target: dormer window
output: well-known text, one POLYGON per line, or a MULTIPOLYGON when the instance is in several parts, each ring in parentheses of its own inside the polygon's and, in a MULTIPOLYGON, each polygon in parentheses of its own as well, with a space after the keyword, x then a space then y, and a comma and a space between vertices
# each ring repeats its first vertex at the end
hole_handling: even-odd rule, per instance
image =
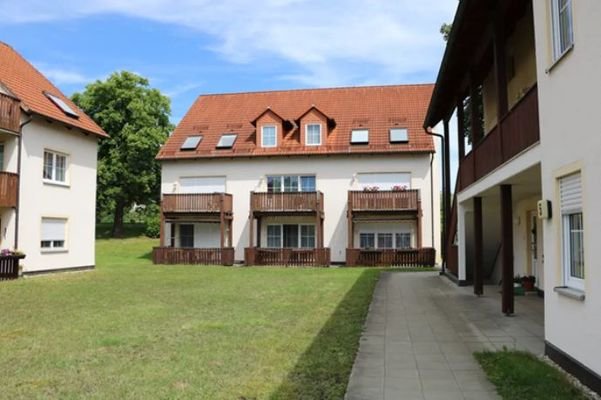
POLYGON ((353 129, 351 133, 351 144, 368 144, 369 142, 369 130, 367 129, 353 129))
POLYGON ((191 136, 187 137, 183 144, 181 145, 180 150, 185 151, 191 151, 196 149, 200 143, 202 141, 203 137, 202 135, 197 135, 195 136, 191 136))
POLYGON ((408 130, 405 128, 391 128, 390 131, 390 143, 405 143, 409 141, 408 134, 408 130))
POLYGON ((306 130, 306 145, 311 146, 321 145, 321 124, 307 124, 305 128, 306 130))
POLYGON ((216 147, 218 149, 231 149, 233 146, 236 140, 237 136, 237 134, 223 134, 220 139, 216 147))
POLYGON ((277 147, 277 129, 276 125, 263 125, 261 129, 261 143, 262 147, 277 147))

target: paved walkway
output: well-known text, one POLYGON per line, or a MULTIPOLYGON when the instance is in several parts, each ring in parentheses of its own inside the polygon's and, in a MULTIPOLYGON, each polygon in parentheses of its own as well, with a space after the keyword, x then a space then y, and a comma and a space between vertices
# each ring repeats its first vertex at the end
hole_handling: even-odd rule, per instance
POLYGON ((540 355, 544 352, 543 311, 543 300, 535 296, 516 297, 516 316, 506 317, 501 314, 500 296, 496 287, 486 287, 484 296, 477 298, 471 293, 472 287, 460 288, 446 278, 434 273, 401 273, 383 273, 374 295, 347 390, 346 400, 463 399, 498 399, 494 386, 490 383, 472 354, 475 351, 507 348, 526 350, 540 355))

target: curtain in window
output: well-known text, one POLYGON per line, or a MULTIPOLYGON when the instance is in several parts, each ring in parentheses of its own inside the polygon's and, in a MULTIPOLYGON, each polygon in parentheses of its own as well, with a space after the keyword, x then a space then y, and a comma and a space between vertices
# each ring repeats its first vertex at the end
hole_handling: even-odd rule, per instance
POLYGON ((281 226, 277 225, 268 225, 267 228, 267 247, 272 248, 277 248, 281 247, 281 226))
POLYGON ((301 225, 301 247, 304 248, 315 248, 315 226, 313 225, 301 225))

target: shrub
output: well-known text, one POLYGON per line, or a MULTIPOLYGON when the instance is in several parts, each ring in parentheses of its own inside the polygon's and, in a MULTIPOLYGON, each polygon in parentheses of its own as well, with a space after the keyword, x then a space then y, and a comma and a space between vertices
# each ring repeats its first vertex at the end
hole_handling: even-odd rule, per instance
POLYGON ((159 238, 160 234, 160 217, 157 215, 156 217, 148 218, 145 225, 145 235, 150 238, 159 238))

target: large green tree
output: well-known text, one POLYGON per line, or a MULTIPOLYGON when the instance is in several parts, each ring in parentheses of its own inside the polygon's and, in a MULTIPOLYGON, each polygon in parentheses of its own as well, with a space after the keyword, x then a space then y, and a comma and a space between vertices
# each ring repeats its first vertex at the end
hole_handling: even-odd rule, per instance
POLYGON ((162 94, 159 90, 151 88, 147 79, 130 72, 115 72, 105 81, 97 81, 87 86, 84 91, 73 95, 73 101, 109 134, 110 138, 101 141, 98 158, 98 181, 97 212, 101 215, 109 213, 113 216, 112 236, 122 237, 124 213, 134 204, 147 204, 158 200, 160 183, 160 165, 155 161, 155 156, 173 128, 170 122, 170 99, 162 94))

